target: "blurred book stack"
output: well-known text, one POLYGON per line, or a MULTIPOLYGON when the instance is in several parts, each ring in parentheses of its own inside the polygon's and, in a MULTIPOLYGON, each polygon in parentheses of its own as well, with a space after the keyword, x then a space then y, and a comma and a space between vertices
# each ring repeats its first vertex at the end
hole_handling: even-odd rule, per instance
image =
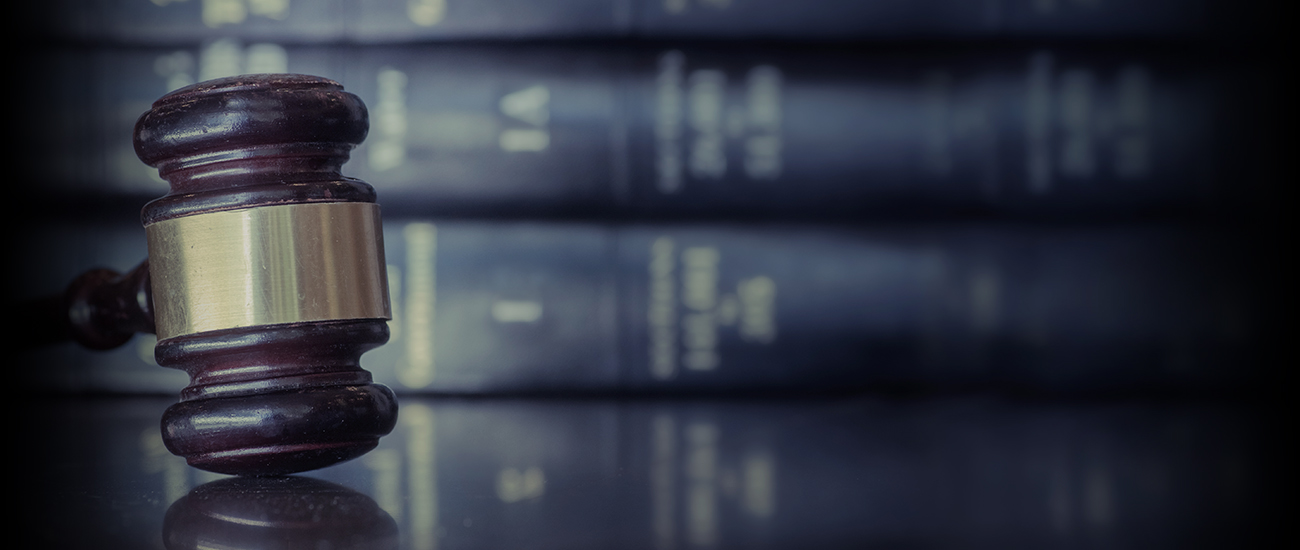
POLYGON ((1251 2, 1209 0, 50 0, 23 16, 13 121, 20 132, 9 297, 21 300, 60 293, 75 276, 95 266, 128 271, 148 254, 139 209, 168 188, 133 152, 131 128, 160 95, 200 81, 243 73, 290 72, 332 77, 368 104, 371 130, 343 172, 373 184, 381 202, 393 313, 390 343, 363 356, 363 365, 400 396, 398 427, 365 457, 298 477, 218 479, 166 452, 157 421, 188 381, 185 373, 156 366, 151 334, 104 353, 61 344, 17 356, 21 387, 35 390, 18 417, 24 529, 42 547, 617 548, 1064 547, 1068 548, 1239 547, 1283 527, 1284 426, 1277 350, 1289 332, 1284 126, 1282 54, 1271 27, 1284 19, 1251 2))
MULTIPOLYGON (((343 170, 374 185, 383 207, 394 315, 390 344, 364 356, 364 366, 400 393, 504 394, 801 392, 972 390, 1155 395, 1237 393, 1268 385, 1281 286, 1274 141, 1276 78, 1255 6, 1228 1, 902 0, 776 2, 772 0, 401 0, 302 2, 286 0, 66 0, 36 13, 25 69, 22 170, 34 213, 19 244, 18 297, 53 293, 89 266, 129 269, 147 254, 137 211, 167 187, 133 152, 130 128, 157 97, 193 82, 241 73, 296 72, 335 78, 370 106, 371 133, 343 170)), ((65 346, 34 353, 33 383, 49 392, 176 392, 187 377, 152 365, 152 339, 142 336, 119 351, 92 352, 65 346)))

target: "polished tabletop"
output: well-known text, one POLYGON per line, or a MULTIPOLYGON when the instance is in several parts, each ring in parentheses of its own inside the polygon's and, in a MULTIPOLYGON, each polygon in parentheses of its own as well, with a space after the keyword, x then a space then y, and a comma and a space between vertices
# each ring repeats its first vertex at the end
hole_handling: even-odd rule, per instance
POLYGON ((397 429, 369 454, 350 462, 285 478, 236 478, 195 470, 163 448, 158 419, 174 397, 34 398, 23 413, 36 441, 16 475, 26 518, 18 530, 40 548, 380 548, 407 549, 516 548, 683 548, 1001 547, 1138 548, 1234 546, 1268 530, 1273 512, 1268 499, 1278 481, 1267 420, 1258 408, 1235 403, 1017 400, 982 396, 894 398, 865 396, 794 399, 567 399, 402 397, 397 429))

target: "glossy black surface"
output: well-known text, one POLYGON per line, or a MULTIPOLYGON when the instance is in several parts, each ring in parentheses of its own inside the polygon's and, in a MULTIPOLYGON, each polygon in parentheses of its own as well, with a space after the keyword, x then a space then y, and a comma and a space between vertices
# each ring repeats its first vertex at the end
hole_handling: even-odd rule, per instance
POLYGON ((164 449, 155 423, 170 398, 45 399, 31 403, 43 431, 19 472, 28 485, 19 497, 28 519, 21 533, 39 548, 679 548, 858 548, 862 547, 1119 548, 1239 547, 1272 531, 1280 511, 1269 502, 1280 482, 1273 422, 1258 405, 1214 403, 1021 402, 977 397, 748 401, 668 400, 525 400, 404 397, 397 427, 376 449, 359 459, 291 478, 238 480, 193 469, 164 449))
POLYGON ((287 476, 268 478, 239 477, 210 482, 196 488, 173 504, 164 518, 163 537, 165 547, 177 549, 222 548, 300 548, 363 549, 398 548, 398 530, 393 518, 367 496, 343 486, 312 478, 287 476))

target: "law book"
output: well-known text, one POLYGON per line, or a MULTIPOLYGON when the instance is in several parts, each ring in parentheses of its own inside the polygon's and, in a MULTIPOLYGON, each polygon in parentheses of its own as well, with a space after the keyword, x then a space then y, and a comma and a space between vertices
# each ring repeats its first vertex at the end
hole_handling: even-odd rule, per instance
POLYGON ((179 43, 228 37, 252 40, 283 40, 302 43, 349 42, 361 43, 468 40, 670 38, 832 40, 918 38, 966 39, 995 37, 1109 38, 1113 37, 1178 38, 1213 36, 1255 28, 1262 19, 1255 3, 1212 0, 1131 0, 1126 2, 1062 0, 808 0, 796 3, 771 0, 326 0, 63 0, 29 7, 41 34, 62 39, 116 43, 179 43))
POLYGON ((1271 152, 1278 101, 1271 74, 1256 58, 1225 58, 1209 52, 1153 48, 915 47, 780 47, 686 43, 656 46, 524 45, 468 44, 335 48, 221 40, 199 48, 71 49, 51 51, 36 61, 47 94, 34 98, 28 127, 32 152, 24 156, 35 194, 67 202, 139 204, 165 193, 166 185, 137 158, 130 140, 134 122, 158 96, 195 81, 248 72, 296 72, 335 78, 370 107, 371 131, 343 171, 374 184, 391 206, 411 215, 530 218, 844 220, 987 218, 1092 219, 1199 216, 1251 216, 1259 206, 1274 203, 1270 181, 1281 173, 1271 152))
MULTIPOLYGON (((1268 354, 1280 335, 1275 253, 1259 235, 1218 228, 1147 225, 1104 226, 889 224, 858 226, 742 224, 624 224, 443 220, 386 216, 384 235, 393 316, 389 344, 364 354, 361 365, 400 394, 678 394, 975 391, 1055 394, 1228 395, 1267 386, 1272 375, 1268 354)), ((143 231, 129 225, 67 220, 36 226, 18 259, 31 258, 16 287, 38 296, 57 292, 78 273, 98 265, 125 271, 145 257, 143 231)), ((176 392, 188 382, 184 373, 152 365, 153 338, 142 336, 120 349, 102 354, 67 345, 37 350, 27 361, 47 366, 26 373, 34 387, 89 393, 176 392)))
POLYGON ((230 478, 190 468, 163 447, 156 421, 171 399, 43 400, 29 410, 43 432, 18 464, 32 503, 22 509, 25 536, 42 547, 150 548, 154 541, 202 541, 210 547, 264 546, 268 540, 295 547, 410 549, 527 546, 531 548, 613 547, 638 549, 753 548, 986 545, 1007 548, 1098 546, 1218 547, 1265 539, 1282 513, 1268 497, 1281 496, 1284 471, 1266 417, 1250 408, 1220 404, 1012 403, 991 400, 651 401, 462 400, 405 398, 396 428, 372 452, 352 461, 289 478, 230 478), (304 526, 313 515, 331 520, 304 526))

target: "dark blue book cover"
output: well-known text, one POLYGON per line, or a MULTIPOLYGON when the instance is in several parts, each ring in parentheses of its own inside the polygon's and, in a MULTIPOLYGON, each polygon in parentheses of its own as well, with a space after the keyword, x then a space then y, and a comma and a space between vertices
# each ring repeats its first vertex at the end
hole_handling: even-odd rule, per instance
POLYGON ((1260 8, 1253 3, 1210 0, 1149 0, 1111 1, 1045 0, 807 0, 799 3, 774 0, 377 0, 358 1, 248 0, 62 0, 25 8, 39 33, 64 39, 135 44, 165 44, 226 37, 250 40, 284 40, 300 43, 347 42, 379 43, 463 40, 692 37, 696 38, 834 40, 854 39, 1036 37, 1042 38, 1195 37, 1239 34, 1261 23, 1260 8))
POLYGON ((1157 48, 918 47, 860 48, 669 45, 658 47, 567 45, 439 45, 333 48, 221 40, 199 48, 69 49, 48 52, 33 59, 51 92, 37 97, 21 121, 31 136, 20 162, 39 183, 31 193, 99 204, 108 199, 135 206, 166 192, 161 179, 137 159, 129 139, 135 120, 158 96, 195 81, 248 72, 296 72, 335 78, 364 100, 370 109, 371 132, 344 171, 374 184, 394 212, 406 215, 633 219, 867 220, 972 218, 1107 219, 1152 216, 1250 216, 1273 200, 1268 183, 1278 162, 1266 124, 1277 117, 1273 75, 1261 59, 1157 48))
MULTIPOLYGON (((364 355, 361 363, 377 380, 404 394, 795 392, 966 390, 1007 392, 1192 394, 1247 391, 1271 380, 1268 353, 1280 334, 1277 281, 1266 243, 1256 233, 1158 225, 1093 226, 893 225, 862 227, 701 224, 626 225, 387 218, 384 236, 393 316, 389 343, 364 355)), ((143 232, 124 223, 64 220, 34 225, 17 259, 30 266, 17 274, 15 287, 31 297, 57 293, 77 274, 94 266, 128 270, 145 256, 143 232)), ((153 338, 143 334, 119 350, 95 353, 68 344, 37 350, 28 360, 48 367, 27 372, 32 384, 52 391, 175 392, 187 382, 184 373, 153 366, 153 338)))

